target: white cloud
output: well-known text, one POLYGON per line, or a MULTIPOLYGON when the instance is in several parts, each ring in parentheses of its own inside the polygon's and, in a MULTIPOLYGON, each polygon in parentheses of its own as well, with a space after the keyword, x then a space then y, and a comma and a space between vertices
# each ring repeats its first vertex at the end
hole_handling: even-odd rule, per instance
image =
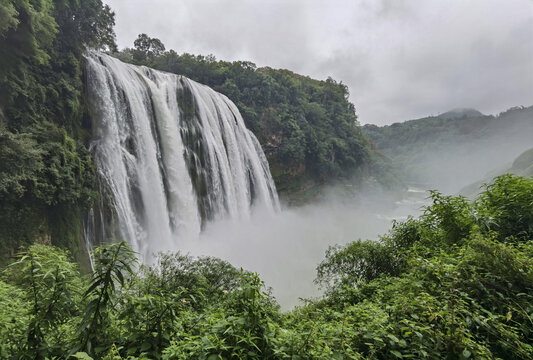
POLYGON ((143 32, 161 39, 167 48, 198 54, 213 54, 218 58, 228 60, 250 60, 262 66, 285 68, 321 79, 331 76, 348 85, 361 122, 382 124, 435 114, 456 107, 474 107, 485 113, 496 113, 513 105, 533 105, 533 2, 526 0, 417 0, 195 0, 107 0, 116 13, 118 41, 121 47, 130 46, 138 34, 143 32))

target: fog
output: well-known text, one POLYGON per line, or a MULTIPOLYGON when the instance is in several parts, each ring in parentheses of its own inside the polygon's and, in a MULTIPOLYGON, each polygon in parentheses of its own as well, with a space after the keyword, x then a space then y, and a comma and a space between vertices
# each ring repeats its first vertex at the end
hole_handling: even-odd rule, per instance
POLYGON ((459 194, 463 188, 475 182, 482 180, 489 180, 494 176, 501 174, 502 170, 509 168, 516 157, 529 148, 533 147, 533 142, 506 142, 493 139, 487 139, 478 147, 472 144, 467 146, 462 145, 442 151, 428 152, 417 166, 418 169, 425 169, 425 173, 412 175, 419 186, 430 189, 435 189, 448 194, 459 194))
POLYGON ((445 143, 419 148, 415 144, 412 149, 410 161, 402 160, 406 166, 402 169, 407 175, 407 182, 415 183, 426 189, 435 189, 448 194, 457 194, 465 187, 475 182, 482 180, 488 181, 509 167, 520 154, 533 147, 533 107, 521 111, 512 113, 491 121, 487 120, 487 126, 483 126, 467 136, 454 136, 445 143))
POLYGON ((196 256, 203 255, 215 256, 228 261, 235 267, 258 273, 267 286, 272 288, 273 294, 283 309, 287 310, 300 303, 300 298, 312 298, 321 294, 313 281, 316 275, 316 267, 323 259, 328 247, 337 244, 341 245, 359 239, 377 240, 379 235, 387 232, 391 225, 393 219, 404 220, 408 214, 419 215, 426 194, 416 189, 400 194, 385 193, 377 194, 362 194, 342 199, 332 190, 322 201, 298 208, 285 208, 281 212, 274 214, 256 210, 251 219, 236 221, 223 221, 209 225, 199 240, 179 244, 180 251, 196 256))

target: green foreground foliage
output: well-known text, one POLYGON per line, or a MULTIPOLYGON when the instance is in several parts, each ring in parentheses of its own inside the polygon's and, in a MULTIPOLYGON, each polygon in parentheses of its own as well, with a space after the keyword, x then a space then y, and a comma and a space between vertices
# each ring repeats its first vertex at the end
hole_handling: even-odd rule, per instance
POLYGON ((378 241, 356 241, 345 246, 331 248, 318 268, 317 282, 327 289, 322 299, 310 302, 290 312, 283 314, 257 275, 237 270, 226 262, 210 257, 196 259, 182 254, 161 254, 157 265, 151 267, 137 266, 133 252, 122 242, 96 249, 93 257, 95 270, 91 276, 80 276, 78 267, 69 260, 66 251, 50 246, 33 245, 2 272, 0 283, 0 358, 10 359, 318 359, 532 359, 533 352, 533 179, 507 175, 498 178, 473 202, 432 192, 433 203, 420 218, 394 224, 390 232, 378 241))

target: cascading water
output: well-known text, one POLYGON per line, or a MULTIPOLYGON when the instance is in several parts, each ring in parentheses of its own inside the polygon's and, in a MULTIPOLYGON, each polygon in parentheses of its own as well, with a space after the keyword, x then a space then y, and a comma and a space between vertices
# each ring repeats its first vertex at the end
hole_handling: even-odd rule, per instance
POLYGON ((150 262, 152 253, 176 248, 181 240, 198 237, 204 222, 226 218, 241 219, 249 217, 254 207, 259 206, 272 211, 279 209, 278 199, 265 156, 255 136, 247 129, 237 108, 227 97, 185 77, 153 70, 146 67, 129 65, 102 53, 90 52, 87 56, 87 86, 93 126, 93 140, 91 145, 100 185, 101 202, 93 211, 87 224, 86 235, 91 244, 113 238, 127 240, 146 262, 150 262))

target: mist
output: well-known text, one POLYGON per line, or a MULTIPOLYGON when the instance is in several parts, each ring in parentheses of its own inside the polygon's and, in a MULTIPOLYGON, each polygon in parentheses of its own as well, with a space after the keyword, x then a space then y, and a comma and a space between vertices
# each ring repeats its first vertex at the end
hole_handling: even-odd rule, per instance
POLYGON ((459 194, 463 188, 473 183, 483 180, 490 181, 492 177, 499 174, 511 165, 516 157, 533 146, 531 139, 519 139, 515 138, 508 142, 503 134, 502 136, 483 139, 476 143, 453 145, 444 151, 427 152, 416 166, 419 169, 425 169, 424 173, 416 173, 418 169, 413 169, 413 179, 427 189, 434 189, 447 194, 459 194))
POLYGON ((450 124, 451 127, 459 127, 459 130, 450 130, 450 134, 440 137, 438 131, 447 131, 446 124, 417 132, 416 126, 411 128, 414 141, 401 145, 401 154, 397 156, 394 152, 399 152, 396 147, 386 151, 397 165, 407 184, 415 184, 425 189, 437 190, 446 194, 459 194, 464 187, 480 181, 489 181, 495 176, 504 173, 516 158, 525 151, 533 147, 533 107, 521 109, 512 109, 495 117, 464 118, 450 124), (423 133, 430 130, 430 134, 423 133))
POLYGON ((377 240, 390 229, 393 220, 404 220, 409 215, 418 215, 422 209, 426 195, 424 191, 413 189, 404 193, 360 193, 356 196, 342 199, 338 190, 330 187, 324 199, 318 202, 297 208, 285 208, 275 215, 257 208, 249 220, 229 220, 210 223, 199 239, 178 243, 179 251, 196 256, 214 256, 227 261, 238 268, 258 273, 267 286, 272 288, 272 293, 283 309, 288 310, 300 303, 301 298, 307 299, 319 296, 321 291, 313 282, 316 275, 316 266, 322 261, 329 246, 342 245, 358 239, 377 240))
MULTIPOLYGON (((210 53, 223 60, 250 60, 261 66, 285 68, 321 79, 331 76, 349 86, 351 101, 356 104, 360 122, 383 124, 402 119, 428 115, 460 106, 471 106, 488 113, 529 101, 532 94, 532 68, 529 59, 533 53, 533 43, 528 35, 533 19, 524 8, 531 9, 531 2, 513 0, 503 7, 496 1, 465 3, 457 0, 445 5, 437 2, 391 1, 334 1, 327 5, 317 1, 272 2, 200 1, 189 2, 109 0, 109 4, 116 11, 118 43, 122 47, 130 46, 141 31, 161 39, 168 49, 206 55, 210 53), (143 24, 130 20, 150 12, 159 16, 149 16, 143 24)), ((198 239, 192 241, 176 240, 176 250, 198 256, 207 255, 219 257, 238 267, 259 273, 284 308, 298 304, 299 299, 321 294, 313 282, 316 267, 323 258, 327 247, 360 239, 377 239, 389 230, 393 219, 404 219, 408 215, 418 215, 424 202, 425 190, 434 189, 451 195, 512 162, 521 152, 533 146, 526 118, 518 123, 505 124, 499 129, 482 129, 476 138, 457 137, 448 143, 417 151, 404 170, 408 175, 405 182, 412 190, 399 194, 360 194, 356 197, 344 199, 333 189, 324 200, 299 208, 286 208, 274 215, 256 208, 249 219, 240 218, 208 224, 198 239)))

